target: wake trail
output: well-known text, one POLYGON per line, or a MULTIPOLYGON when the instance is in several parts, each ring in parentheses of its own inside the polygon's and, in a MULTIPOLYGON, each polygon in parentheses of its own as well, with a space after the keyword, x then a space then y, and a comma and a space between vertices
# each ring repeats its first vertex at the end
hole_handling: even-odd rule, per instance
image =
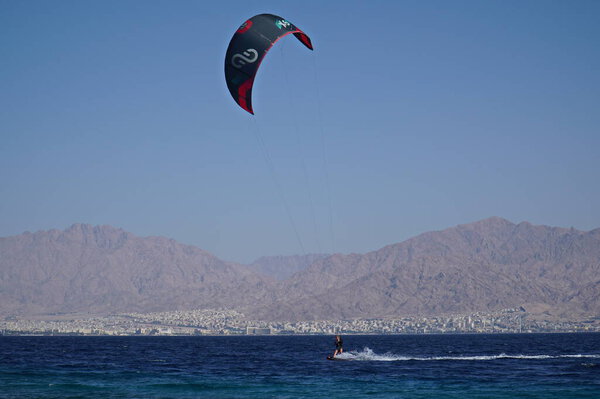
POLYGON ((541 360, 546 359, 574 358, 589 359, 600 359, 600 354, 578 354, 556 355, 547 355, 541 354, 537 355, 511 354, 502 353, 497 355, 484 355, 462 356, 441 356, 421 357, 397 355, 392 353, 378 354, 366 346, 362 351, 351 351, 341 354, 335 357, 342 360, 365 361, 487 361, 503 359, 541 360))

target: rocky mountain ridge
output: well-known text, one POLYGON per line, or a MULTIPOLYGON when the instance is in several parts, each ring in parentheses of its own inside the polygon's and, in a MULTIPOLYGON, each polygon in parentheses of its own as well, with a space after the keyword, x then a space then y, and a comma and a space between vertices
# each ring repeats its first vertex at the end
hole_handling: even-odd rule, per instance
POLYGON ((436 232, 429 232, 401 243, 390 245, 367 254, 335 255, 312 264, 308 269, 295 275, 279 289, 287 295, 275 295, 279 302, 265 307, 260 316, 277 319, 289 313, 294 318, 330 318, 331 314, 339 318, 362 317, 387 317, 400 314, 433 314, 470 312, 524 306, 533 311, 550 311, 563 315, 600 314, 600 228, 590 232, 543 226, 534 226, 526 222, 515 224, 500 218, 491 218, 485 220, 436 232))
POLYGON ((30 233, 0 239, 0 312, 21 314, 67 312, 87 312, 101 314, 122 311, 133 311, 144 312, 189 308, 230 307, 242 308, 249 300, 262 300, 267 292, 266 281, 244 266, 223 261, 203 250, 162 237, 146 237, 142 238, 113 227, 76 224, 64 231, 53 230, 30 233))
POLYGON ((252 317, 268 320, 296 320, 389 317, 482 311, 522 306, 533 312, 548 312, 566 318, 584 315, 600 315, 600 229, 584 232, 573 229, 532 225, 526 222, 515 224, 500 218, 489 219, 428 233, 364 254, 315 255, 314 257, 267 257, 249 266, 223 261, 203 250, 162 237, 139 237, 111 226, 74 225, 65 231, 53 230, 0 238, 0 315, 21 315, 64 312, 87 312, 101 314, 131 311, 143 312, 185 309, 226 307, 239 310, 252 317))

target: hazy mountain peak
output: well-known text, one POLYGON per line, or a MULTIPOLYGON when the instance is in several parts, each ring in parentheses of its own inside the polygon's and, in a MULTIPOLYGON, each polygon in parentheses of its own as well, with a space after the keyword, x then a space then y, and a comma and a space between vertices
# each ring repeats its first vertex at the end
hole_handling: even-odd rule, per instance
POLYGON ((130 239, 134 237, 131 233, 128 233, 121 229, 107 225, 95 226, 87 224, 74 224, 62 232, 60 234, 61 238, 67 240, 72 240, 84 244, 89 244, 93 243, 100 248, 118 248, 122 246, 130 239))
POLYGON ((262 278, 240 265, 225 262, 198 248, 180 244, 173 240, 162 237, 137 237, 121 229, 108 226, 93 226, 85 224, 76 224, 62 231, 52 230, 0 239, 0 314, 14 312, 22 314, 83 311, 101 313, 120 311, 140 311, 171 310, 218 307, 242 307, 247 301, 252 302, 265 295, 265 283, 262 278))
POLYGON ((514 227, 515 225, 514 223, 506 219, 496 216, 487 218, 472 223, 456 226, 459 228, 463 227, 474 228, 505 228, 514 227))
POLYGON ((306 269, 314 262, 330 255, 324 254, 309 254, 305 255, 281 256, 264 256, 259 258, 250 264, 249 268, 263 275, 279 280, 284 280, 296 273, 306 269))

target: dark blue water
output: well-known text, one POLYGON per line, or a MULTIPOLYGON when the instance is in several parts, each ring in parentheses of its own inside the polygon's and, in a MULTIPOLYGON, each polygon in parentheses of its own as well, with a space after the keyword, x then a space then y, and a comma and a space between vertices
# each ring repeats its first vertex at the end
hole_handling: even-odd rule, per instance
POLYGON ((520 335, 413 335, 391 336, 344 336, 344 344, 349 361, 329 361, 324 358, 333 351, 333 338, 328 336, 204 337, 0 337, 0 398, 59 398, 82 397, 121 398, 165 398, 169 397, 202 398, 313 398, 317 397, 364 398, 600 398, 600 334, 524 334, 520 335))

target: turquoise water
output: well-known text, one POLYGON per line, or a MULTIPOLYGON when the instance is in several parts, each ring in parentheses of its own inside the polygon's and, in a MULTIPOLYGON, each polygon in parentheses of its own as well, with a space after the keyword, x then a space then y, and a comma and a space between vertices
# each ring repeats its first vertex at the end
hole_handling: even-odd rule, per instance
POLYGON ((317 397, 352 398, 600 398, 600 334, 514 334, 508 335, 409 335, 387 336, 343 336, 347 361, 329 361, 325 359, 334 349, 332 336, 201 337, 0 337, 0 398, 53 398, 86 397, 119 398, 312 398, 317 397))

